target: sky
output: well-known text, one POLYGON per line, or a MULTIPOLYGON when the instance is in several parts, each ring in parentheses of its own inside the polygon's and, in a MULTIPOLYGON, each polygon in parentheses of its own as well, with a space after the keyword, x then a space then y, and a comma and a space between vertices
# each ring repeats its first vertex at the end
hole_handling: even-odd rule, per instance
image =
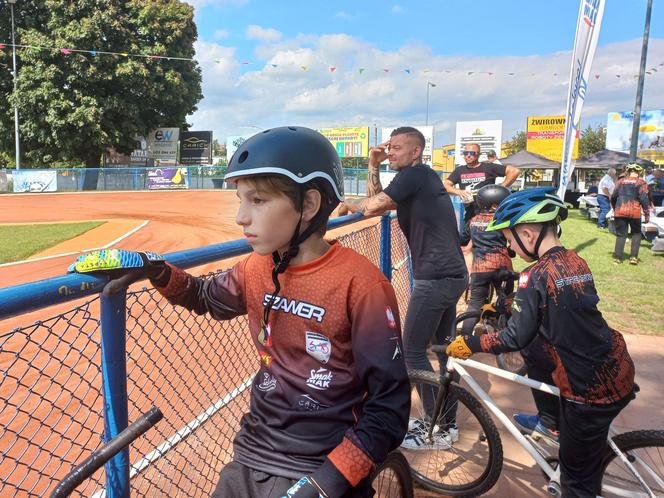
MULTIPOLYGON (((385 127, 426 124, 435 125, 435 147, 454 142, 456 121, 503 119, 503 142, 525 128, 527 116, 564 114, 568 89, 570 63, 579 6, 579 0, 532 1, 520 0, 411 0, 407 1, 239 0, 188 0, 194 7, 199 36, 195 52, 203 73, 203 99, 188 120, 194 130, 212 130, 219 141, 230 135, 249 135, 260 129, 293 124, 315 128, 353 126, 385 127)), ((582 128, 604 124, 609 111, 633 111, 647 0, 607 0, 581 124, 582 128)), ((654 0, 646 69, 656 69, 646 76, 642 109, 664 109, 664 0, 654 0)))

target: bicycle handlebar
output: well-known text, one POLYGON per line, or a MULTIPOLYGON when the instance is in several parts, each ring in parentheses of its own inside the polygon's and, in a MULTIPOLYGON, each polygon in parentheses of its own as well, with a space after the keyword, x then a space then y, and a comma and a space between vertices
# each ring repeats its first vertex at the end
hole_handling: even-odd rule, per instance
POLYGON ((74 467, 61 481, 51 494, 49 498, 65 498, 69 496, 71 492, 100 468, 109 460, 124 448, 130 444, 152 427, 163 418, 163 414, 157 407, 153 407, 125 429, 119 434, 99 449, 95 451, 82 462, 74 467))

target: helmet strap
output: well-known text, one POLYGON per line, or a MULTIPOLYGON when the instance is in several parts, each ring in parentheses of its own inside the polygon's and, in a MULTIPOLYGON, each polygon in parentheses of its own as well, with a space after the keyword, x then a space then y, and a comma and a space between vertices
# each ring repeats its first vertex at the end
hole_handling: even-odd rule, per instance
POLYGON ((533 252, 527 250, 520 237, 515 227, 510 227, 510 230, 523 253, 534 260, 539 260, 539 249, 545 235, 551 225, 549 223, 545 223, 542 228, 536 240, 533 252))

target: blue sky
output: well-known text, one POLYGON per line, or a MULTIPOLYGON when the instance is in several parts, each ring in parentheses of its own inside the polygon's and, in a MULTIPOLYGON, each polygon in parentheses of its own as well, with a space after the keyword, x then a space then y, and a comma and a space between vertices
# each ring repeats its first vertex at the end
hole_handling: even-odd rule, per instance
MULTIPOLYGON (((424 124, 426 111, 426 81, 436 82, 430 93, 429 121, 436 126, 436 145, 453 142, 455 121, 473 119, 503 119, 503 140, 524 127, 526 116, 564 112, 569 66, 578 10, 579 0, 534 1, 516 0, 505 1, 411 0, 407 2, 343 1, 190 0, 195 7, 199 37, 197 56, 203 69, 205 98, 190 120, 197 129, 214 129, 216 137, 250 133, 252 129, 293 123, 314 126, 424 124)), ((591 83, 582 123, 600 124, 609 111, 632 109, 643 29, 646 0, 607 0, 597 55, 592 69, 597 79, 591 83)), ((664 3, 654 1, 648 66, 660 69, 647 77, 643 108, 664 108, 664 55, 664 3)))

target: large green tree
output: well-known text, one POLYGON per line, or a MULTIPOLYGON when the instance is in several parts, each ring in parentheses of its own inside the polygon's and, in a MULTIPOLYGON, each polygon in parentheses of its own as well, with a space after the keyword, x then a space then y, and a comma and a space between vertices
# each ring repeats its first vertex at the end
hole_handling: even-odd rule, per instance
POLYGON ((589 125, 586 129, 582 131, 579 141, 579 157, 583 159, 595 153, 605 149, 606 141, 606 131, 603 126, 599 125, 594 129, 589 125))
MULTIPOLYGON (((15 7, 18 44, 39 47, 69 48, 96 51, 68 54, 52 49, 22 48, 18 50, 18 92, 13 96, 11 73, 0 66, 0 149, 13 155, 13 104, 19 106, 22 156, 27 164, 46 166, 53 162, 83 163, 88 167, 98 167, 102 153, 109 146, 127 154, 133 149, 135 135, 145 135, 149 130, 160 126, 187 127, 186 116, 194 112, 201 97, 201 73, 197 62, 172 59, 141 58, 128 55, 105 55, 100 52, 155 55, 177 58, 193 58, 197 33, 191 6, 178 0, 18 0, 15 7)), ((9 6, 4 1, 0 5, 0 33, 10 33, 9 6)), ((11 68, 11 47, 6 47, 0 54, 0 63, 11 68)))
POLYGON ((507 143, 507 151, 508 155, 513 154, 522 150, 526 150, 527 140, 527 135, 525 131, 518 131, 507 143))

